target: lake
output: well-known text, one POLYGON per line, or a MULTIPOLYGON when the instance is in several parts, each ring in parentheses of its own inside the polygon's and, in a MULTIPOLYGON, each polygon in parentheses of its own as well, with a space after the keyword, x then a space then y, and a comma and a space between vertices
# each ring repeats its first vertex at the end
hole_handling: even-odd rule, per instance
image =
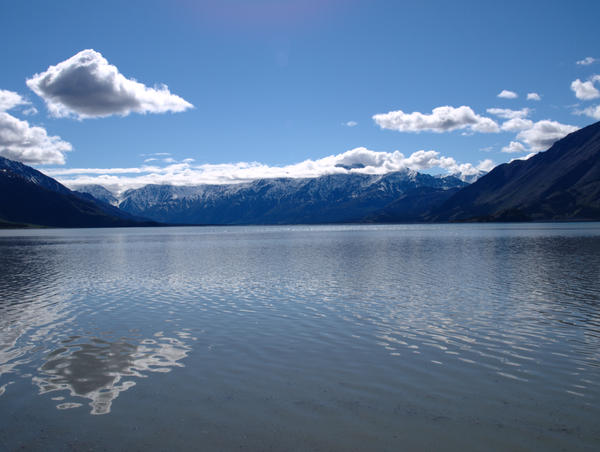
POLYGON ((211 227, 0 231, 0 450, 309 450, 313 451, 418 450, 598 450, 600 446, 600 223, 562 224, 494 224, 347 226, 211 227))

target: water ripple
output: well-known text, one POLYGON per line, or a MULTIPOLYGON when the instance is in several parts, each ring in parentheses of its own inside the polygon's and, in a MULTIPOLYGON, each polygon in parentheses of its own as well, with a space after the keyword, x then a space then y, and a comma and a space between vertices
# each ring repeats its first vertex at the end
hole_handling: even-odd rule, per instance
MULTIPOLYGON (((177 434, 194 444, 200 431, 185 422, 198 421, 206 433, 209 447, 230 449, 241 445, 235 438, 255 438, 266 424, 309 448, 326 448, 332 431, 347 434, 349 448, 378 444, 383 449, 398 449, 399 437, 418 448, 424 446, 423 437, 439 436, 459 451, 469 435, 495 439, 489 449, 589 447, 600 437, 595 420, 600 414, 600 231, 597 225, 434 225, 373 227, 333 226, 258 228, 191 228, 0 232, 0 398, 16 420, 23 399, 35 414, 43 418, 47 404, 61 417, 89 406, 91 414, 145 418, 144 434, 151 438, 175 416, 190 428, 177 434), (294 433, 293 425, 302 427, 304 434, 294 433)), ((44 416, 42 424, 55 422, 44 416)))

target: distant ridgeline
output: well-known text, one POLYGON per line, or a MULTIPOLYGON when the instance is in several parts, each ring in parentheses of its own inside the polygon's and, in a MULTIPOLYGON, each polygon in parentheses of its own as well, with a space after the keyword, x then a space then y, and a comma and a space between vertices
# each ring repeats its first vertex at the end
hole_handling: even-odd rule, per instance
POLYGON ((120 199, 104 187, 97 185, 79 186, 77 193, 28 166, 0 157, 0 227, 31 225, 62 227, 141 226, 158 224, 283 224, 492 221, 600 220, 600 122, 575 132, 556 142, 548 151, 539 153, 528 159, 500 165, 470 185, 453 176, 437 177, 408 170, 381 175, 349 174, 330 175, 314 178, 293 178, 263 179, 241 184, 184 186, 150 185, 125 192, 120 199))
POLYGON ((434 206, 438 205, 467 184, 454 176, 436 177, 411 171, 403 171, 381 175, 347 174, 296 179, 290 178, 256 180, 248 183, 224 185, 202 185, 190 187, 163 185, 149 185, 142 188, 125 192, 118 207, 132 214, 147 217, 159 222, 185 224, 297 224, 338 223, 378 221, 378 215, 391 209, 396 216, 395 221, 418 221, 434 206))

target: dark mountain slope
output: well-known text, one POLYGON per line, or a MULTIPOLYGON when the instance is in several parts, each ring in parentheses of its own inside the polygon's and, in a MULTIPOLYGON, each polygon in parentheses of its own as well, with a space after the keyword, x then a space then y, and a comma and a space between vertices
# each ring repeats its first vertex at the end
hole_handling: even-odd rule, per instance
POLYGON ((28 166, 0 157, 0 220, 6 223, 13 223, 17 226, 25 224, 32 225, 58 227, 107 227, 136 226, 156 224, 152 222, 141 222, 131 219, 131 215, 121 212, 117 216, 106 212, 111 209, 118 211, 115 207, 108 205, 104 206, 92 200, 85 199, 71 191, 53 179, 28 166))
POLYGON ((78 191, 74 191, 71 193, 81 199, 86 200, 93 203, 105 213, 107 214, 121 219, 144 223, 153 222, 144 217, 133 215, 129 213, 122 210, 116 206, 111 204, 88 193, 78 191))
POLYGON ((22 163, 5 158, 0 156, 0 170, 5 170, 20 176, 25 180, 47 189, 58 193, 67 194, 72 193, 69 189, 54 179, 45 175, 39 171, 22 163))
POLYGON ((481 220, 485 221, 570 220, 600 220, 600 121, 573 133, 558 141, 547 151, 541 152, 527 160, 520 160, 500 165, 471 185, 464 188, 444 202, 436 212, 427 219, 437 221, 458 221, 481 220))
POLYGON ((460 190, 460 188, 450 188, 446 190, 441 190, 430 187, 419 187, 405 193, 389 204, 382 209, 366 216, 363 221, 367 223, 409 223, 422 222, 445 201, 460 190))

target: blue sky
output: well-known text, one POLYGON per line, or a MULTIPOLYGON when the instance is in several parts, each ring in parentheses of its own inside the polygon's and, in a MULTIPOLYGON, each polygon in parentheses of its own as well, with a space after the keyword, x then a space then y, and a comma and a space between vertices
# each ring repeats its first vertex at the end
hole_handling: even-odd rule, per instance
POLYGON ((0 155, 20 159, 66 182, 104 182, 116 189, 151 182, 187 183, 235 181, 256 177, 316 175, 333 170, 339 162, 361 163, 365 168, 356 171, 380 172, 405 167, 426 171, 461 172, 460 164, 471 164, 469 171, 523 157, 546 147, 554 138, 600 119, 600 76, 600 32, 597 24, 599 1, 411 2, 368 0, 251 0, 87 2, 75 1, 24 1, 0 4, 1 61, 0 89, 4 94, 4 122, 0 121, 0 155), (68 72, 78 62, 72 59, 86 48, 95 51, 87 56, 102 68, 114 67, 121 78, 138 82, 126 98, 106 103, 109 86, 97 77, 75 87, 83 80, 68 72), (55 83, 42 78, 51 67, 66 62, 55 83), (9 133, 23 134, 21 147, 5 137, 9 133), (37 149, 27 133, 40 134, 45 131, 37 149), (504 90, 515 93, 518 97, 497 97, 504 90), (536 93, 540 100, 527 99, 528 93, 536 93))

